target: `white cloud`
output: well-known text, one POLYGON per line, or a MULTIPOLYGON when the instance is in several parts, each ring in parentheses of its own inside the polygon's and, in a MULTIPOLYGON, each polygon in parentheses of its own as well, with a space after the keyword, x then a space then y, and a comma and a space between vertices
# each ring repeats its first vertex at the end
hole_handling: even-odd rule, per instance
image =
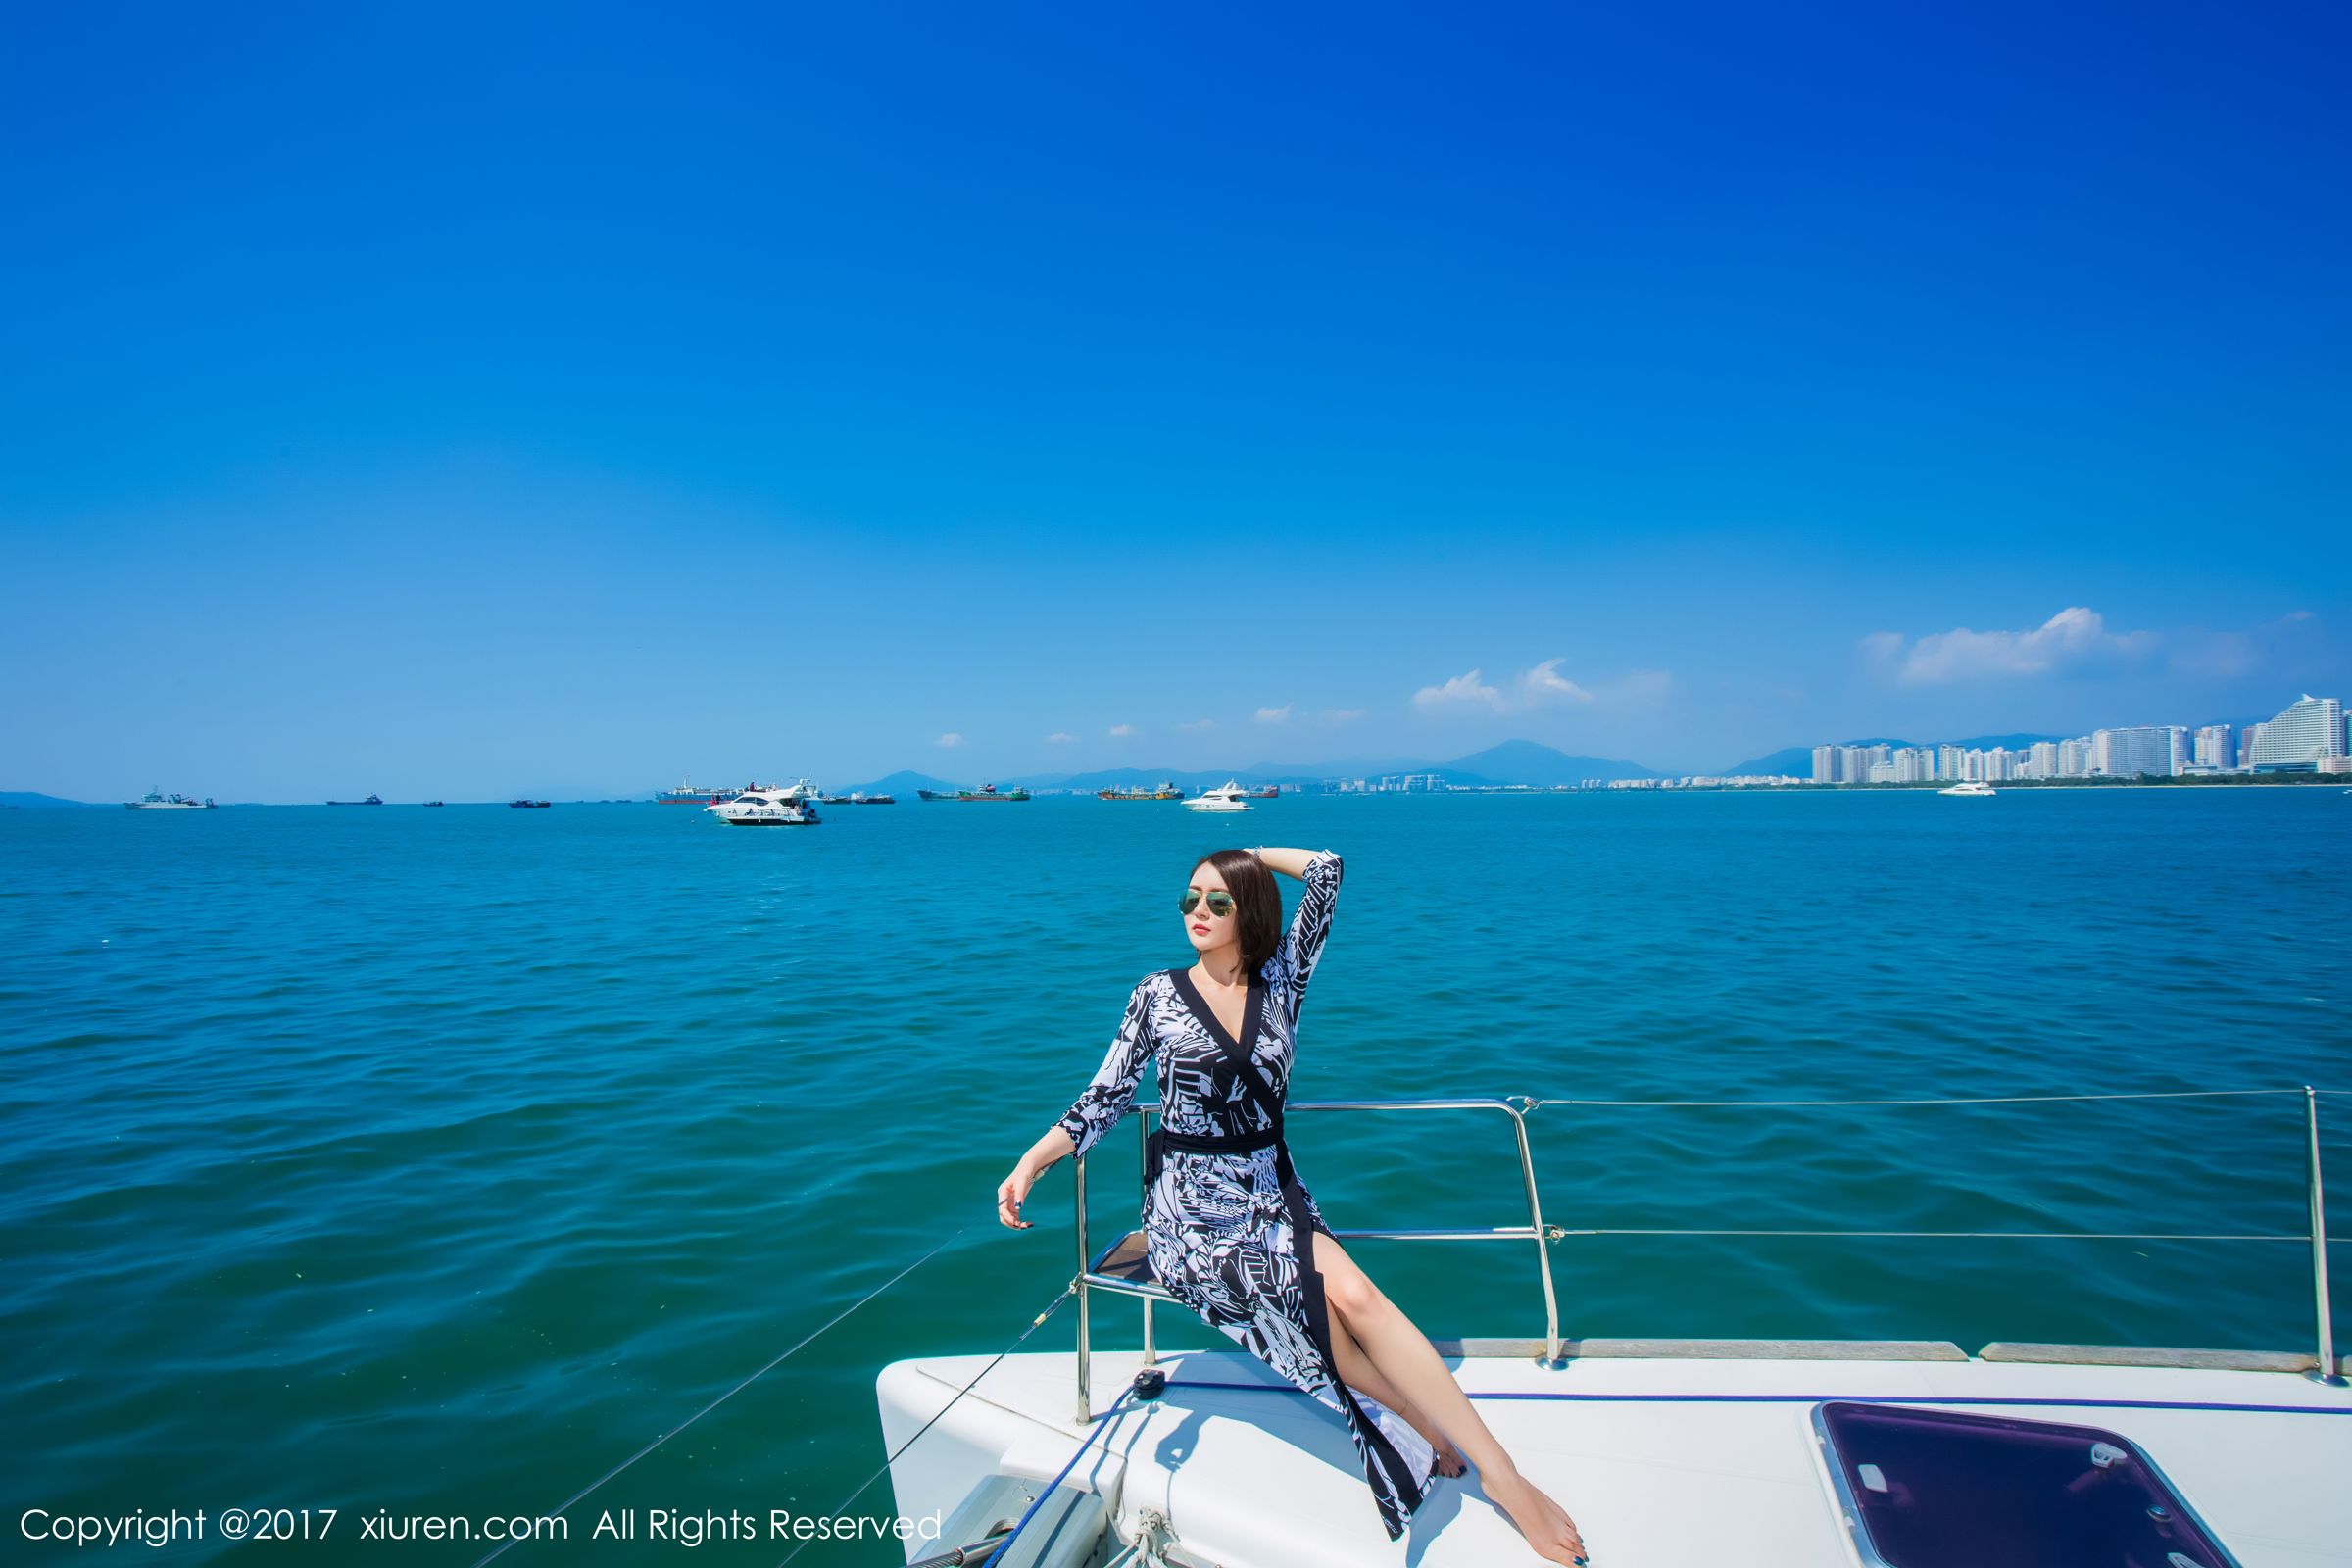
POLYGON ((1500 711, 1502 708, 1501 694, 1494 687, 1484 684, 1481 669, 1473 668, 1464 674, 1449 679, 1441 685, 1421 688, 1414 693, 1411 700, 1415 707, 1425 711, 1445 712, 1480 709, 1500 711))
POLYGON ((1211 718, 1203 717, 1196 720, 1183 722, 1178 725, 1179 729, 1185 731, 1200 731, 1214 727, 1215 721, 1211 718))
POLYGON ((1558 666, 1565 661, 1555 658, 1544 662, 1524 673, 1521 684, 1524 700, 1531 706, 1543 702, 1558 700, 1592 703, 1593 694, 1573 681, 1558 674, 1558 666))
POLYGON ((1137 733, 1135 726, 1127 723, 1121 723, 1108 728, 1107 735, 1116 738, 1127 738, 1137 733))
POLYGON ((1256 710, 1254 717, 1256 722, 1270 724, 1278 724, 1287 723, 1292 715, 1293 706, 1288 703, 1279 707, 1261 707, 1256 710))
POLYGON ((944 748, 952 748, 961 746, 965 738, 958 732, 948 732, 939 736, 935 744, 944 748))
POLYGON ((1364 717, 1366 710, 1362 708, 1351 709, 1324 709, 1317 715, 1319 720, 1328 724, 1339 725, 1356 722, 1364 717))
POLYGON ((1067 732, 1056 731, 1049 735, 1046 739, 1049 744, 1067 744, 1075 741, 1077 737, 1067 732))
POLYGON ((1590 688, 1559 673, 1563 659, 1547 659, 1498 686, 1485 682, 1482 669, 1474 668, 1438 686, 1421 688, 1412 695, 1414 708, 1428 713, 1475 711, 1511 715, 1565 704, 1584 706, 1599 703, 1644 704, 1660 701, 1672 690, 1672 676, 1663 670, 1639 670, 1617 681, 1590 688))
POLYGON ((2135 661, 2155 652, 2161 639, 2149 632, 2109 633, 2099 613, 2084 607, 2068 607, 2033 630, 1977 631, 1966 627, 1926 635, 1909 642, 1898 632, 1876 632, 1859 641, 1864 657, 1887 670, 1903 684, 1932 684, 1965 680, 2028 676, 2074 671, 2135 661))

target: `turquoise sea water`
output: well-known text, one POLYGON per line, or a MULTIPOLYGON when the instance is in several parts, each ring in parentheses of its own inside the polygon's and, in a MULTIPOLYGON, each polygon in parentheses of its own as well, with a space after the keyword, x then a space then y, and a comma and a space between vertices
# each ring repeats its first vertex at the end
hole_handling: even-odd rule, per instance
MULTIPOLYGON (((658 806, 0 812, 0 1359, 9 1530, 24 1507, 108 1514, 238 1505, 345 1510, 327 1544, 270 1544, 282 1558, 470 1563, 481 1545, 361 1543, 358 1513, 535 1513, 566 1498, 961 1226, 946 1253, 575 1508, 571 1546, 519 1545, 501 1562, 674 1560, 679 1546, 587 1542, 599 1506, 825 1511, 881 1460, 871 1380, 895 1356, 1001 1348, 1069 1275, 1068 1167, 1046 1178, 1021 1236, 993 1225, 993 1184, 1095 1069, 1136 977, 1190 957, 1173 903, 1196 852, 1238 841, 1337 849, 1348 861, 1331 941, 1302 1016, 1298 1098, 1883 1099, 2301 1086, 2352 1091, 2352 978, 2345 942, 2352 798, 2315 788, 1863 794, 1283 799, 1238 820, 1095 799, 830 809, 821 828, 755 833, 658 806)), ((2300 1097, 1925 1107, 1543 1107, 1531 1122, 1548 1219, 1584 1228, 2297 1232, 2306 1226, 2300 1097)), ((2014 1339, 2307 1349, 2312 1338, 2309 1253, 2295 1244, 1572 1236, 1554 1250, 1569 1334, 2014 1339)), ((1323 1116, 1296 1129, 1299 1168, 1337 1226, 1507 1224, 1524 1217, 1502 1120, 1323 1116)), ((1360 1243, 1354 1252, 1434 1336, 1539 1333, 1542 1307, 1524 1249, 1360 1243)), ((1100 1230, 1133 1222, 1134 1156, 1123 1139, 1091 1168, 1100 1230)), ((2352 1217, 2352 1095, 2322 1101, 2339 1218, 2352 1217)), ((899 1561, 873 1545, 811 1549, 803 1563, 899 1561)), ((1132 1308, 1102 1310, 1098 1343, 1132 1343, 1132 1308)), ((702 1556, 772 1564, 774 1546, 710 1544, 702 1556)), ((1031 1346, 1067 1348, 1066 1310, 1031 1346)))

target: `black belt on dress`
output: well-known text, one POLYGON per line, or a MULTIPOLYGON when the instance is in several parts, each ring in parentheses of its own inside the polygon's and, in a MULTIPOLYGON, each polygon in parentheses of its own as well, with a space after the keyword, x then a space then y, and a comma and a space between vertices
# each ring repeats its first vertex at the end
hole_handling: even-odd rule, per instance
POLYGON ((1143 1179, 1148 1190, 1157 1179, 1165 1151, 1211 1154, 1247 1153, 1270 1147, 1284 1149, 1283 1126, 1278 1122, 1273 1128, 1247 1134, 1207 1136, 1179 1133, 1162 1127, 1154 1129, 1147 1138, 1143 1179))

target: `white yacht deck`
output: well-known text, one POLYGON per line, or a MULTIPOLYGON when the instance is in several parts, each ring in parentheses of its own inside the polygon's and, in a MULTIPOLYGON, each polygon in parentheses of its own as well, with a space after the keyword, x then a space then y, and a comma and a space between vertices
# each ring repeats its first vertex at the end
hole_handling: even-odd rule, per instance
MULTIPOLYGON (((2298 1568, 2352 1563, 2352 1391, 2294 1371, 1974 1358, 1941 1341, 1835 1348, 1715 1347, 1732 1354, 1671 1354, 1672 1343, 1592 1342, 1557 1365, 1515 1354, 1449 1357, 1460 1381, 1513 1457, 1576 1518, 1597 1568, 1816 1568, 1856 1562, 1810 1418, 1823 1398, 1881 1400, 2106 1428, 2139 1446, 2244 1568, 2298 1568)), ((1240 1568, 1351 1568, 1368 1563, 1485 1568, 1539 1561, 1471 1477, 1439 1481, 1402 1541, 1388 1542, 1343 1423, 1239 1351, 1161 1351, 1168 1389, 1154 1404, 1127 1403, 1093 1424, 1094 1442, 1065 1484, 1102 1494, 1119 1539, 1132 1542, 1148 1509, 1168 1522, 1167 1561, 1240 1568)), ((894 1453, 953 1400, 956 1406, 892 1467, 900 1498, 956 1498, 990 1472, 1052 1480, 1091 1430, 1073 1421, 1071 1355, 1010 1355, 956 1400, 990 1358, 965 1356, 897 1362, 879 1380, 886 1443, 894 1453)), ((1095 1351, 1097 1409, 1106 1409, 1143 1362, 1140 1354, 1095 1351)), ((1985 1347, 1990 1355, 2064 1353, 2056 1348, 1985 1347)))
MULTIPOLYGON (((1525 1219, 1488 1229, 1339 1231, 1339 1236, 1529 1248, 1545 1330, 1542 1339, 1437 1341, 1463 1389, 1522 1469, 1572 1513, 1597 1568, 2296 1568, 2352 1564, 2352 1394, 2332 1334, 2324 1199, 2316 1088, 2048 1097, 2066 1100, 2300 1095, 2310 1225, 2307 1234, 2051 1233, 2084 1239, 2298 1243, 2312 1259, 2312 1339, 2301 1352, 1993 1343, 1972 1355, 1949 1342, 1582 1340, 1562 1337, 1548 1252, 1568 1233, 1544 1220, 1527 1123, 1535 1098, 1293 1103, 1288 1112, 1465 1112, 1507 1117, 1521 1168, 1525 1219)), ((886 1366, 876 1385, 891 1478, 902 1517, 953 1513, 908 1561, 970 1568, 1349 1568, 1369 1564, 1479 1568, 1540 1561, 1472 1477, 1438 1480, 1403 1540, 1389 1542, 1344 1422, 1237 1348, 1153 1353, 1155 1305, 1175 1319, 1174 1299, 1152 1278, 1141 1232, 1098 1252, 1088 1238, 1085 1158, 1073 1171, 1075 1352, 917 1358, 886 1366), (1132 1351, 1096 1348, 1090 1301, 1109 1296, 1140 1299, 1142 1339, 1132 1351), (1155 1364, 1167 1383, 1154 1402, 1123 1397, 1138 1369, 1155 1364)))

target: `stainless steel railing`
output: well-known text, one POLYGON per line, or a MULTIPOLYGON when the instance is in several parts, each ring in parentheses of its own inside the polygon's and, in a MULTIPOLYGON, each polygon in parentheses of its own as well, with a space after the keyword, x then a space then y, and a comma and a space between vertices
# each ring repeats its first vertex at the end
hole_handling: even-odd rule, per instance
MULTIPOLYGON (((2328 1247, 2352 1241, 2327 1234, 2319 1122, 2319 1097, 2348 1091, 2290 1088, 1864 1100, 1745 1101, 1657 1100, 1629 1101, 1544 1100, 1529 1097, 1387 1102, 1353 1101, 1292 1104, 1288 1110, 1382 1112, 1496 1109, 1511 1117, 1528 1200, 1528 1224, 1485 1230, 1341 1230, 1342 1239, 1455 1241, 1531 1241, 1536 1245, 1546 1318, 1544 1360, 1559 1360, 1562 1345, 1548 1245, 1569 1235, 1901 1237, 2031 1240, 2129 1240, 2290 1242, 2309 1246, 2311 1260, 2316 1351, 2309 1377, 2340 1386, 2332 1330, 2328 1247), (1561 1228, 1544 1222, 1525 1118, 1539 1107, 1898 1106, 2175 1099, 2213 1099, 2289 1094, 2301 1096, 2309 1230, 2298 1233, 2152 1233, 1672 1229, 1561 1228)), ((1091 1291, 1133 1296, 1142 1301, 1144 1354, 1147 1365, 1156 1360, 1152 1314, 1153 1299, 1166 1296, 1159 1288, 1097 1273, 1086 1214, 1085 1158, 1075 1161, 1077 1274, 1071 1289, 1077 1299, 1077 1419, 1090 1422, 1091 1291)), ((1139 1132, 1147 1139, 1157 1104, 1137 1105, 1139 1132)))

